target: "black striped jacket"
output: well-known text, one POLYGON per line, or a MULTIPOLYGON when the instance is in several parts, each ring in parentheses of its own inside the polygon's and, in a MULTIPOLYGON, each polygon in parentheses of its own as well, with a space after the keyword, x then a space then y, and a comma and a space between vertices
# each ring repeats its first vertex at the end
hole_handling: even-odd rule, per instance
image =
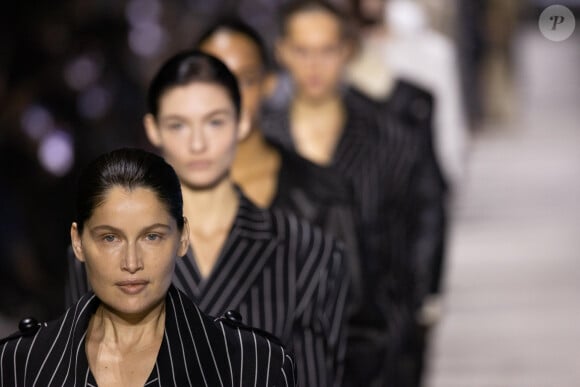
MULTIPOLYGON (((217 262, 208 278, 202 278, 195 264, 191 249, 186 257, 177 261, 173 283, 187 294, 202 310, 210 315, 220 315, 229 310, 238 310, 245 324, 262 329, 275 335, 295 354, 298 381, 301 386, 315 386, 326 387, 341 384, 346 343, 346 306, 349 287, 349 277, 345 266, 343 249, 337 241, 303 219, 276 209, 272 210, 258 208, 240 192, 240 203, 237 215, 217 262)), ((72 265, 70 290, 74 299, 76 291, 88 286, 83 266, 70 259, 72 265)))
MULTIPOLYGON (((422 227, 423 220, 433 207, 440 204, 439 197, 423 189, 424 182, 432 178, 431 161, 424 157, 422 144, 413 132, 409 131, 396 116, 379 111, 381 107, 359 94, 349 90, 344 93, 347 121, 332 158, 331 165, 339 174, 351 182, 353 188, 355 212, 360 251, 364 301, 349 322, 349 357, 358 360, 356 367, 349 367, 348 372, 357 367, 364 379, 359 379, 358 385, 365 385, 368 380, 377 379, 373 376, 386 372, 385 361, 399 345, 405 330, 412 326, 417 274, 413 252, 420 234, 425 231, 422 227)), ((288 108, 267 112, 263 117, 261 127, 267 138, 280 143, 289 150, 296 151, 290 129, 288 108)))
MULTIPOLYGON (((165 334, 154 367, 145 385, 150 386, 295 386, 294 360, 291 354, 269 337, 249 328, 243 327, 224 318, 215 320, 207 316, 181 292, 171 285, 166 300, 165 334)), ((89 366, 85 351, 86 332, 91 316, 100 304, 100 300, 92 293, 87 293, 59 319, 52 322, 40 324, 39 330, 30 335, 16 335, 0 343, 0 386, 97 386, 89 366)))
POLYGON ((423 196, 433 198, 434 202, 422 212, 421 227, 422 232, 417 232, 412 255, 417 267, 423 272, 416 277, 418 282, 416 294, 418 299, 422 299, 428 294, 440 293, 445 260, 448 220, 448 208, 447 204, 449 187, 439 162, 439 158, 435 148, 433 128, 433 113, 435 101, 432 94, 428 91, 411 82, 404 79, 398 79, 388 99, 379 103, 385 105, 382 110, 393 113, 404 123, 406 127, 413 131, 418 142, 422 144, 422 154, 425 158, 426 172, 421 181, 421 189, 425 192, 423 196))
POLYGON ((350 280, 349 294, 349 303, 351 309, 362 300, 361 281, 358 252, 358 241, 356 235, 356 224, 354 214, 352 188, 348 182, 331 169, 317 165, 278 144, 270 142, 281 155, 281 163, 278 173, 278 182, 275 195, 271 204, 271 208, 278 208, 302 218, 343 242, 350 280))

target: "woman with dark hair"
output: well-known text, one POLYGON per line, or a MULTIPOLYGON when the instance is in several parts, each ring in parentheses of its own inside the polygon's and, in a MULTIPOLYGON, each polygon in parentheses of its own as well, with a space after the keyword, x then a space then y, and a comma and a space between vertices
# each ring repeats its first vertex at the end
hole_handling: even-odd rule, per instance
MULTIPOLYGON (((405 121, 388 107, 376 103, 344 83, 344 73, 351 54, 352 43, 349 32, 347 16, 331 3, 323 0, 300 0, 287 3, 281 13, 279 38, 277 42, 277 57, 292 79, 294 91, 287 105, 263 117, 262 128, 266 136, 279 142, 288 149, 318 164, 332 168, 351 182, 354 188, 357 237, 359 237, 363 300, 349 320, 349 336, 345 372, 345 384, 349 386, 391 385, 402 386, 407 384, 401 382, 398 363, 406 341, 413 335, 416 304, 421 298, 432 255, 434 216, 441 206, 439 190, 424 189, 438 177, 430 159, 424 157, 422 143, 405 121)), ((425 105, 418 105, 416 110, 425 110, 425 105)))
POLYGON ((296 356, 299 384, 307 386, 329 386, 337 384, 344 354, 345 333, 343 327, 348 286, 348 277, 344 266, 342 249, 336 241, 306 221, 280 211, 257 208, 232 182, 229 171, 234 158, 237 142, 245 136, 249 128, 247 120, 242 118, 242 104, 236 78, 220 60, 194 50, 177 54, 165 63, 151 82, 148 95, 148 113, 144 120, 148 138, 174 168, 181 183, 191 245, 185 258, 177 262, 174 283, 191 297, 209 315, 218 315, 235 308, 244 322, 272 333, 280 338, 296 356))
POLYGON ((260 107, 265 91, 270 70, 270 60, 265 45, 258 32, 239 19, 231 17, 216 21, 208 27, 198 40, 197 47, 201 50, 220 59, 236 75, 242 96, 242 111, 250 126, 249 134, 239 143, 231 171, 232 178, 254 202, 263 207, 279 208, 297 215, 303 218, 344 242, 350 277, 350 303, 359 302, 360 284, 357 241, 352 210, 351 188, 340 176, 327 168, 321 167, 265 138, 260 128, 260 107))
POLYGON ((197 306, 171 284, 177 258, 186 254, 189 244, 188 222, 184 217, 180 184, 175 172, 162 158, 141 150, 123 149, 102 156, 89 165, 80 179, 77 200, 77 220, 71 226, 72 248, 77 259, 85 264, 88 281, 93 291, 86 294, 58 320, 41 324, 29 319, 21 321, 21 332, 0 341, 0 385, 131 386, 235 385, 294 386, 293 359, 272 337, 224 318, 212 319, 201 312, 197 306))

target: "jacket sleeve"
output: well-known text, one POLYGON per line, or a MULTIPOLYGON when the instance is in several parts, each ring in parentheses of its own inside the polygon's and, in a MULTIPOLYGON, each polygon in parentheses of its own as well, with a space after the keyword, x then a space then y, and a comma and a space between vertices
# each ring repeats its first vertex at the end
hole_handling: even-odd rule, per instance
POLYGON ((446 214, 444 190, 437 177, 436 161, 428 156, 423 156, 423 160, 418 160, 414 176, 413 193, 414 203, 412 211, 414 220, 412 224, 411 237, 411 260, 415 274, 415 302, 418 306, 422 303, 426 296, 439 290, 442 269, 445 251, 444 247, 446 236, 446 214))

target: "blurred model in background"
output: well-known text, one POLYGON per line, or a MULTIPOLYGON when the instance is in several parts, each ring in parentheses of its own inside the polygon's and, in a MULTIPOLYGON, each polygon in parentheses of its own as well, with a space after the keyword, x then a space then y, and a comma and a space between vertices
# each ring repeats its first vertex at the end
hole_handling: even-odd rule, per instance
POLYGON ((266 135, 289 149, 318 164, 333 169, 351 181, 354 193, 363 282, 363 298, 358 310, 350 320, 346 376, 346 385, 404 385, 407 373, 399 363, 405 343, 413 337, 415 312, 428 279, 423 268, 430 264, 438 237, 434 231, 437 226, 432 213, 440 211, 441 191, 424 188, 437 186, 437 172, 432 159, 424 157, 422 141, 398 116, 342 81, 351 50, 346 17, 331 4, 320 1, 300 1, 290 3, 283 10, 280 24, 281 34, 277 47, 277 58, 291 77, 293 94, 288 104, 265 112, 261 125, 266 135))

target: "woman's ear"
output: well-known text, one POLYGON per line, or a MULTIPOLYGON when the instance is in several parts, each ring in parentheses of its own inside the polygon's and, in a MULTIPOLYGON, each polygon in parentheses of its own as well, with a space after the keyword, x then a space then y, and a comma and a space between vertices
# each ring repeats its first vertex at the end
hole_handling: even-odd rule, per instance
POLYGON ((77 223, 73 222, 71 226, 70 235, 71 233, 71 242, 74 254, 77 259, 82 262, 85 262, 85 259, 84 254, 82 248, 82 243, 77 223))
POLYGON ((177 256, 182 257, 186 255, 189 247, 189 236, 190 234, 188 221, 186 217, 183 217, 184 221, 184 224, 183 229, 181 234, 180 243, 177 256))
POLYGON ((159 147, 161 143, 161 140, 159 131, 155 117, 149 113, 144 116, 143 121, 145 129, 146 134, 148 139, 154 147, 159 147))
POLYGON ((238 142, 242 142, 249 134, 252 128, 252 117, 245 113, 241 113, 241 115, 238 126, 237 137, 238 142))

